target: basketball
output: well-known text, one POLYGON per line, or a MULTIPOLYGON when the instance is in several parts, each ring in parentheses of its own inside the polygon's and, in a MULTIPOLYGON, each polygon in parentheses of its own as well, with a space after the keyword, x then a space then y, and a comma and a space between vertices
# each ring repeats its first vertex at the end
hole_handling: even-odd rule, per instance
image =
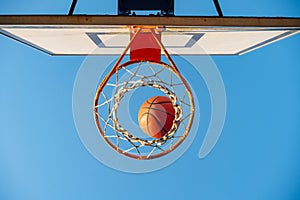
POLYGON ((150 137, 158 139, 162 137, 167 133, 169 132, 173 124, 173 123, 175 116, 175 112, 171 99, 165 96, 155 96, 150 98, 141 105, 138 115, 138 120, 140 128, 150 137))

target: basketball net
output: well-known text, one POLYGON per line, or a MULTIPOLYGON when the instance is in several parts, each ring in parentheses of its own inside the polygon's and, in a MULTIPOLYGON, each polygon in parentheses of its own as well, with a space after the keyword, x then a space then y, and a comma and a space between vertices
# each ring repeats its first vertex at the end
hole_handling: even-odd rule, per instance
POLYGON ((98 87, 94 101, 94 117, 99 133, 110 146, 119 153, 135 159, 151 159, 159 157, 172 151, 181 144, 187 136, 192 124, 194 113, 194 103, 191 91, 189 86, 178 70, 172 59, 161 42, 161 28, 157 27, 131 27, 131 40, 118 59, 111 70, 98 87), (138 134, 129 132, 119 121, 118 112, 122 99, 129 93, 141 87, 150 87, 160 91, 170 98, 175 111, 175 115, 171 129, 160 139, 144 138, 137 137, 138 134), (130 48, 130 61, 121 64, 121 62, 130 48), (161 51, 163 51, 170 64, 169 65, 161 61, 161 51))

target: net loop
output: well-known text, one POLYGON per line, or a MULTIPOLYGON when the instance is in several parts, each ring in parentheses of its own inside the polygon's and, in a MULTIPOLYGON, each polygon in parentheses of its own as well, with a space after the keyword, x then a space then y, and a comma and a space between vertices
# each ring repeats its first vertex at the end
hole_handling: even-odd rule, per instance
POLYGON ((150 146, 154 144, 158 145, 159 146, 163 144, 174 135, 179 125, 182 118, 182 112, 181 108, 177 103, 177 96, 171 91, 167 88, 161 85, 153 83, 152 81, 147 82, 147 81, 140 79, 133 83, 127 84, 121 87, 118 91, 114 96, 114 106, 112 110, 113 114, 113 120, 114 126, 116 131, 120 132, 123 136, 132 142, 137 142, 144 146, 150 146), (147 140, 136 137, 130 134, 127 130, 122 127, 118 120, 117 113, 118 108, 121 100, 127 92, 141 87, 145 87, 147 86, 152 87, 156 89, 158 89, 163 92, 170 98, 175 111, 175 115, 171 129, 165 134, 162 138, 153 140, 147 140))
POLYGON ((101 83, 98 88, 96 93, 94 105, 94 115, 97 127, 101 136, 113 149, 122 154, 135 159, 150 159, 159 157, 168 153, 175 149, 187 136, 192 124, 194 112, 194 107, 192 94, 188 85, 179 72, 166 63, 149 61, 130 61, 117 67, 113 74, 105 77, 105 84, 101 83), (150 137, 141 138, 136 136, 139 135, 128 131, 127 128, 121 125, 118 115, 118 110, 121 105, 122 100, 126 94, 132 91, 144 87, 149 87, 160 91, 170 98, 173 107, 175 111, 173 123, 169 131, 162 137, 158 139, 154 139, 150 137))

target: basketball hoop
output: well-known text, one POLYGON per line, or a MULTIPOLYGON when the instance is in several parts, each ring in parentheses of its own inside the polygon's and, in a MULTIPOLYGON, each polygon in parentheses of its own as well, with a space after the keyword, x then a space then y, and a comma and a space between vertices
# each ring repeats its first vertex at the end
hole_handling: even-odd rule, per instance
POLYGON ((192 124, 194 112, 194 103, 191 90, 189 86, 178 70, 175 64, 161 42, 159 36, 161 28, 145 27, 132 28, 131 41, 120 56, 111 70, 98 87, 94 101, 94 116, 97 127, 100 134, 107 143, 117 152, 134 159, 151 159, 159 157, 173 151, 187 136, 192 124), (142 87, 150 87, 160 91, 170 98, 175 114, 171 129, 162 137, 158 139, 144 138, 137 137, 135 133, 131 133, 118 121, 118 109, 123 97, 129 92, 142 87), (162 50, 170 63, 170 65, 159 60, 161 51, 162 50), (130 48, 130 61, 120 64, 129 48, 130 48), (169 80, 163 79, 159 76, 167 74, 169 80))

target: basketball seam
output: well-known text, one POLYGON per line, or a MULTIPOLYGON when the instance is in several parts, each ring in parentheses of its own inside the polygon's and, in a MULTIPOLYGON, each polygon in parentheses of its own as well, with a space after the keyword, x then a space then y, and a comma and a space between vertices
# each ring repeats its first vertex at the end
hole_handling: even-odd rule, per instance
POLYGON ((163 110, 157 109, 158 108, 145 107, 141 107, 144 108, 151 109, 162 112, 172 117, 175 117, 175 115, 170 114, 170 113, 163 110))
POLYGON ((162 125, 158 119, 157 120, 156 116, 151 113, 148 114, 151 115, 160 126, 162 131, 163 130, 166 134, 167 132, 164 127, 164 125, 162 125))
MULTIPOLYGON (((154 101, 158 98, 160 97, 159 96, 155 97, 155 98, 150 104, 149 108, 147 112, 148 116, 147 114, 147 121, 146 119, 147 125, 148 136, 149 135, 151 135, 149 129, 149 125, 148 127, 149 121, 148 123, 149 119, 149 115, 151 107, 154 101)), ((148 99, 147 102, 149 105, 148 99)))
POLYGON ((166 101, 158 102, 154 102, 152 103, 147 101, 147 103, 152 105, 153 104, 159 104, 172 103, 170 101, 166 101))

